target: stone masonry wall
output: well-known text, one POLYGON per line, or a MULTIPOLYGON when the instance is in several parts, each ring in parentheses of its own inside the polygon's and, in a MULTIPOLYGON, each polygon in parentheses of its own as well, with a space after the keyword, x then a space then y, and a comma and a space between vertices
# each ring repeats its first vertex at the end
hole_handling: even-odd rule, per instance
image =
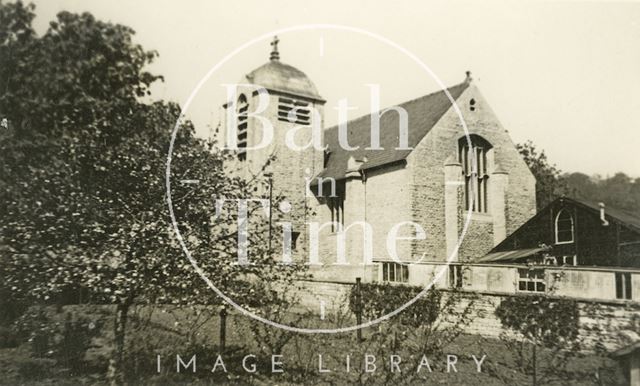
MULTIPOLYGON (((460 119, 453 108, 446 113, 408 157, 407 164, 412 176, 409 182, 412 193, 411 209, 414 219, 425 227, 428 237, 425 242, 415 243, 414 255, 426 254, 426 260, 446 260, 444 197, 444 166, 447 161, 458 157, 458 140, 465 135, 460 119)), ((535 214, 535 179, 519 154, 510 137, 473 83, 457 100, 470 134, 480 135, 494 146, 488 155, 489 161, 489 186, 492 182, 491 177, 493 172, 499 170, 508 172, 508 182, 505 189, 506 234, 511 233, 535 214), (474 111, 470 111, 469 104, 470 99, 475 99, 474 111)), ((493 217, 491 213, 474 214, 467 235, 469 239, 460 251, 461 258, 473 259, 486 254, 493 246, 493 217)), ((460 223, 466 220, 466 211, 460 211, 460 223)))
MULTIPOLYGON (((637 331, 640 327, 640 315, 637 310, 638 306, 613 302, 578 301, 580 313, 580 327, 581 335, 585 340, 587 349, 593 348, 596 342, 601 341, 607 349, 612 350, 619 347, 619 330, 633 329, 637 331)), ((304 309, 318 315, 321 307, 319 302, 323 302, 325 313, 348 312, 348 303, 346 303, 352 284, 324 282, 306 281, 301 296, 301 303, 304 309)), ((474 300, 473 312, 474 316, 464 333, 479 335, 492 338, 500 338, 503 333, 512 333, 503 328, 494 311, 503 299, 509 296, 523 296, 518 295, 480 293, 474 293, 478 296, 474 300)), ((458 306, 459 310, 463 310, 469 300, 461 300, 458 306)), ((475 295, 469 292, 470 297, 475 295)))

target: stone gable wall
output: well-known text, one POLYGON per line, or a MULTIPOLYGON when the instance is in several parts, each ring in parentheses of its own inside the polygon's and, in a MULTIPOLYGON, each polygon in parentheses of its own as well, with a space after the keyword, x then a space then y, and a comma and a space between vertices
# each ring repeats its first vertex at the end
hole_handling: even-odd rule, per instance
MULTIPOLYGON (((425 253, 428 260, 446 260, 447 254, 445 235, 445 181, 444 166, 446 162, 458 159, 458 141, 465 133, 459 118, 452 107, 440 120, 409 156, 407 160, 408 168, 411 172, 410 188, 412 193, 411 210, 415 220, 420 223, 427 229, 428 241, 414 244, 414 255, 425 253)), ((489 192, 494 179, 493 172, 502 171, 508 173, 504 196, 504 204, 506 235, 511 233, 535 214, 535 179, 522 159, 510 137, 476 87, 472 84, 456 101, 461 111, 470 134, 480 135, 492 144, 492 151, 488 154, 489 192), (475 100, 474 111, 470 111, 469 102, 471 98, 475 100)), ((495 244, 493 232, 495 219, 492 213, 473 215, 459 254, 461 260, 471 260, 487 253, 495 244)), ((463 185, 458 190, 458 220, 460 233, 467 214, 463 209, 462 195, 463 185)), ((492 198, 490 193, 489 202, 492 198)))

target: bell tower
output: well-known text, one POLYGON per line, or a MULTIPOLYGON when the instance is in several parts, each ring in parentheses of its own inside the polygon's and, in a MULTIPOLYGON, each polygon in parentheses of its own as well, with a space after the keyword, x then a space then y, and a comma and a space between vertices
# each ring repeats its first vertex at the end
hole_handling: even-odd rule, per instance
MULTIPOLYGON (((271 195, 274 199, 281 196, 291 204, 291 211, 285 217, 292 222, 294 239, 305 233, 304 224, 310 214, 308 206, 314 198, 306 196, 306 184, 305 177, 312 178, 323 169, 323 152, 312 146, 313 129, 321 136, 323 125, 323 110, 325 102, 308 76, 297 68, 281 62, 278 45, 280 40, 275 36, 271 43, 269 61, 242 77, 239 83, 246 86, 238 88, 237 103, 224 105, 224 109, 235 108, 237 115, 237 165, 249 179, 259 175, 267 180, 271 195), (265 121, 272 126, 272 138, 267 145, 259 149, 253 148, 265 143, 265 121), (296 149, 287 145, 287 135, 294 144, 303 149, 296 149)), ((298 244, 301 240, 294 240, 294 244, 298 244)))

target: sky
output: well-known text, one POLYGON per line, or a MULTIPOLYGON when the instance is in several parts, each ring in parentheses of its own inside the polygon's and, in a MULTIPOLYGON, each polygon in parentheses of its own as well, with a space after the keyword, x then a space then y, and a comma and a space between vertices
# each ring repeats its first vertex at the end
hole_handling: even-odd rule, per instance
MULTIPOLYGON (((640 178, 640 2, 460 1, 280 1, 197 1, 139 0, 135 1, 59 0, 37 0, 35 27, 42 34, 59 11, 90 12, 99 19, 129 26, 136 30, 135 41, 147 49, 157 50, 160 56, 150 67, 151 71, 164 76, 166 81, 153 87, 153 98, 176 101, 182 105, 192 96, 187 116, 194 121, 201 135, 206 136, 217 122, 224 96, 224 83, 237 83, 243 75, 268 61, 272 31, 289 27, 312 24, 333 24, 363 29, 393 42, 422 61, 446 87, 464 81, 465 70, 471 71, 476 84, 516 144, 530 140, 563 171, 609 176, 619 171, 640 178), (208 72, 225 57, 242 45, 263 35, 265 39, 245 48, 220 66, 194 95, 194 90, 208 72)), ((369 113, 369 84, 380 84, 382 106, 393 105, 438 90, 439 82, 401 50, 369 36, 350 31, 317 28, 308 30, 281 33, 279 48, 282 62, 295 66, 309 75, 326 101, 325 125, 337 124, 337 101, 345 97, 356 108, 350 113, 349 119, 369 113)))

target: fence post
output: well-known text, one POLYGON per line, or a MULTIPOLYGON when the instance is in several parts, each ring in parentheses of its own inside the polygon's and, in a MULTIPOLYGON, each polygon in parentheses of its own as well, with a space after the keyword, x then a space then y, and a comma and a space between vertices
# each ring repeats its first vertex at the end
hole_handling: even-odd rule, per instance
MULTIPOLYGON (((355 308, 357 325, 359 326, 362 322, 362 309, 361 278, 357 276, 356 281, 356 289, 355 287, 356 292, 355 297, 356 295, 356 303, 355 308)), ((362 330, 363 329, 359 328, 356 330, 358 342, 362 342, 362 330)))
POLYGON ((219 348, 221 353, 225 351, 226 341, 226 322, 227 314, 226 305, 221 305, 219 315, 220 319, 219 342, 219 348))

